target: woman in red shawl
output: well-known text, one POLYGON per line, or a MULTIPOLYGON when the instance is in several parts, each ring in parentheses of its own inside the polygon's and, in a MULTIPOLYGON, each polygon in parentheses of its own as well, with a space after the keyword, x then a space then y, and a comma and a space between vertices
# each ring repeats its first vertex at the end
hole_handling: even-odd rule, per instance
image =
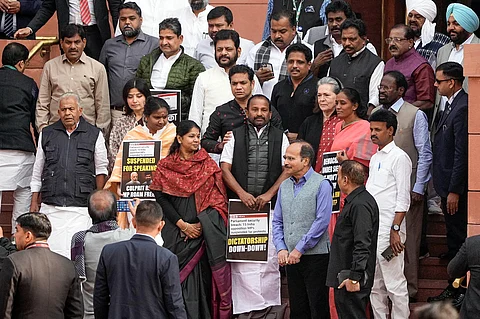
POLYGON ((200 140, 200 129, 194 121, 183 121, 178 124, 176 138, 171 147, 169 155, 158 163, 154 179, 149 188, 155 194, 157 201, 163 209, 166 223, 162 233, 165 247, 177 255, 180 268, 180 277, 185 305, 189 318, 215 318, 231 318, 231 277, 230 268, 225 259, 227 231, 226 225, 227 219, 227 199, 220 168, 204 149, 199 150, 200 140))

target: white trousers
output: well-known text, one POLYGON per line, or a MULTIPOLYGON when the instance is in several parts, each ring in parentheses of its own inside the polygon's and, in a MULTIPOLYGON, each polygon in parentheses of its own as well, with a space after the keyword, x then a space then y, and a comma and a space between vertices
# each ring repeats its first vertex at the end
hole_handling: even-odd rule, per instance
MULTIPOLYGON (((404 251, 399 255, 395 257, 388 262, 381 254, 390 244, 390 236, 379 235, 377 245, 377 253, 375 274, 373 287, 370 295, 370 299, 375 319, 387 319, 389 314, 388 299, 392 301, 391 319, 408 319, 410 314, 409 305, 409 298, 406 278, 404 274, 404 251)), ((400 231, 401 242, 405 242, 406 236, 404 232, 400 231)))
POLYGON ((48 218, 52 226, 52 232, 48 240, 50 250, 64 256, 69 259, 71 259, 71 242, 73 235, 77 232, 85 230, 91 227, 92 221, 88 213, 87 207, 62 207, 47 205, 42 203, 40 210, 40 212, 45 214, 48 218))
MULTIPOLYGON (((14 199, 11 224, 12 222, 12 229, 11 234, 15 233, 16 219, 21 215, 29 212, 32 194, 29 186, 24 188, 19 187, 14 190, 13 197, 14 199)), ((0 208, 2 203, 2 191, 0 191, 0 208)))

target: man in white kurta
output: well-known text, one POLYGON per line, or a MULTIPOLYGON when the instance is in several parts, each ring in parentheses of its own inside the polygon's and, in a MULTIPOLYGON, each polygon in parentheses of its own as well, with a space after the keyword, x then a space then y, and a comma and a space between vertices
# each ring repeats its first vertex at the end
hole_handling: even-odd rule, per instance
POLYGON ((86 122, 82 117, 82 109, 79 105, 80 99, 76 94, 69 92, 60 97, 59 104, 59 112, 60 120, 45 128, 40 135, 31 183, 32 198, 30 211, 44 213, 50 220, 52 227, 52 232, 48 241, 51 250, 70 259, 70 245, 72 236, 79 231, 87 229, 91 226, 92 222, 87 210, 87 196, 96 188, 103 188, 108 164, 105 142, 103 135, 99 129, 86 122), (41 195, 41 208, 40 205, 40 193, 41 195))
POLYGON ((406 224, 404 217, 410 206, 410 178, 412 170, 411 160, 405 152, 395 145, 393 139, 397 126, 397 120, 394 114, 386 110, 379 110, 370 116, 371 136, 372 142, 378 145, 379 149, 370 159, 369 175, 366 186, 367 191, 375 198, 379 208, 379 226, 377 246, 377 255, 374 282, 371 293, 370 298, 375 318, 387 319, 389 315, 389 309, 388 298, 392 301, 391 318, 409 319, 409 303, 407 283, 404 273, 404 245, 406 238, 406 224), (389 262, 381 255, 388 247, 391 247, 395 256, 389 262))
MULTIPOLYGON (((237 32, 233 30, 222 30, 217 33, 218 37, 215 41, 215 54, 216 66, 199 74, 195 83, 193 91, 189 115, 189 120, 193 120, 200 126, 202 137, 208 127, 210 115, 217 107, 234 99, 229 78, 229 71, 236 63, 241 51, 239 47, 239 36, 237 32)), ((262 94, 262 89, 255 77, 254 94, 262 94)))

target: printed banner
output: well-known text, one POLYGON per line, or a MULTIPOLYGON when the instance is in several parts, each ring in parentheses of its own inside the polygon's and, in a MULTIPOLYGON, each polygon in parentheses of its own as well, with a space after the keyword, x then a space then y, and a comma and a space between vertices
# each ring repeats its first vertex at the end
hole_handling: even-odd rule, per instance
POLYGON ((123 141, 122 168, 122 174, 121 191, 123 195, 122 200, 133 199, 131 198, 147 199, 151 200, 155 199, 154 194, 147 188, 152 182, 154 174, 156 170, 157 164, 160 159, 161 147, 161 141, 141 140, 123 141))
POLYGON ((170 113, 169 111, 168 121, 178 125, 178 122, 181 121, 181 90, 151 90, 152 96, 164 99, 170 107, 170 113))
POLYGON ((232 199, 229 203, 228 234, 227 249, 226 255, 227 261, 234 262, 255 262, 266 263, 268 255, 268 245, 271 202, 267 203, 261 211, 253 211, 243 204, 240 200, 232 199))
POLYGON ((337 173, 340 166, 336 157, 338 152, 323 152, 323 158, 322 175, 331 181, 333 186, 333 203, 332 212, 337 213, 340 211, 340 190, 337 181, 337 173))

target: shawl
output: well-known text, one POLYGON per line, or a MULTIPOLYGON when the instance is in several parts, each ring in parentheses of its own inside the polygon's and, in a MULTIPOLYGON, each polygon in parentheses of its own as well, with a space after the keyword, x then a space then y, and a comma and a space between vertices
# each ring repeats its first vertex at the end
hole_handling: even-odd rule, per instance
POLYGON ((92 225, 88 230, 78 232, 73 236, 72 241, 71 255, 71 259, 74 263, 75 269, 80 279, 84 280, 86 279, 85 262, 85 237, 88 232, 98 233, 115 230, 119 228, 117 222, 113 220, 109 220, 92 225))
POLYGON ((149 187, 150 190, 159 191, 173 196, 182 197, 188 197, 194 194, 196 207, 198 214, 209 207, 216 209, 222 217, 225 223, 227 222, 227 200, 226 191, 222 177, 221 170, 215 162, 204 149, 201 149, 188 160, 181 160, 179 156, 178 152, 171 154, 159 161, 155 175, 152 183, 149 187))

